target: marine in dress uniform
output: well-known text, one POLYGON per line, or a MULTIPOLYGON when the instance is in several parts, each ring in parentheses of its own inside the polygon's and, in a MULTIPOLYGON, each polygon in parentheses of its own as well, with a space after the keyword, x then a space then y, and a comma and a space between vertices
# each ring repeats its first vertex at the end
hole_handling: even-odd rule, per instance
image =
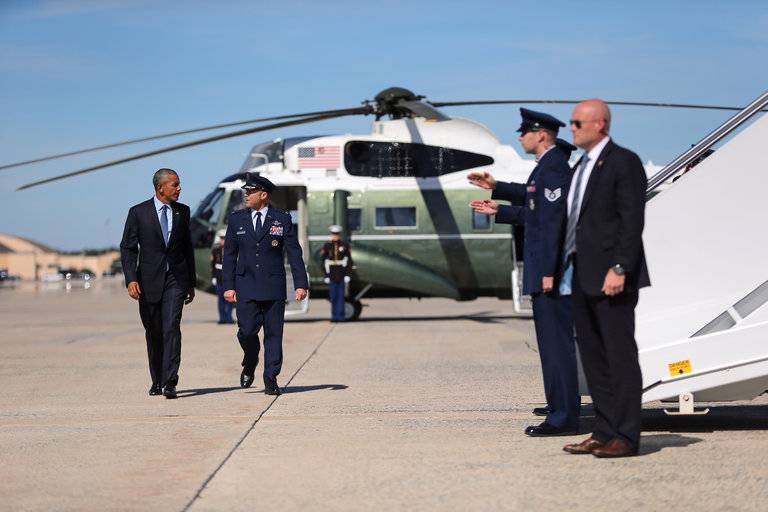
POLYGON ((285 254, 291 269, 297 302, 307 297, 308 279, 296 231, 289 214, 268 204, 269 196, 276 186, 263 176, 250 175, 243 187, 246 193, 245 208, 230 214, 224 248, 223 277, 226 299, 236 303, 239 342, 244 353, 240 383, 241 387, 246 388, 252 385, 260 347, 258 333, 263 326, 264 346, 264 363, 263 376, 266 394, 275 395, 282 394, 276 379, 280 372, 283 358, 282 345, 286 290, 285 254))
POLYGON ((534 317, 547 404, 545 421, 541 424, 527 427, 525 433, 532 436, 568 435, 577 431, 580 409, 573 321, 570 297, 559 296, 555 282, 560 262, 560 227, 572 172, 567 160, 572 146, 564 141, 556 144, 556 134, 565 124, 550 115, 521 108, 522 123, 519 129, 521 143, 527 152, 537 155, 537 163, 526 184, 497 182, 491 177, 493 188, 492 199, 509 200, 513 205, 499 205, 492 200, 474 201, 472 207, 485 213, 496 213, 496 222, 525 225, 523 292, 532 297, 534 317))
POLYGON ((213 284, 217 291, 218 304, 219 324, 230 324, 234 323, 232 316, 232 304, 224 299, 224 289, 222 276, 223 262, 223 247, 225 242, 226 230, 219 230, 216 235, 216 240, 212 248, 211 257, 211 272, 213 284))
POLYGON ((329 295, 331 303, 331 322, 341 322, 345 320, 345 289, 350 280, 350 274, 352 266, 352 259, 350 245, 341 239, 342 226, 332 225, 329 229, 331 233, 331 240, 323 245, 320 253, 323 260, 324 278, 325 282, 329 287, 329 295))

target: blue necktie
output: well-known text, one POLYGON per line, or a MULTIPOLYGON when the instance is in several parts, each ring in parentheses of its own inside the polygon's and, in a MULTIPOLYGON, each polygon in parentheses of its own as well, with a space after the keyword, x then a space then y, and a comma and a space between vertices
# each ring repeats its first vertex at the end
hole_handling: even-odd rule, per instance
POLYGON ((161 208, 161 229, 165 244, 167 247, 169 240, 169 234, 167 214, 168 206, 164 204, 161 208))
POLYGON ((256 214, 254 225, 254 229, 255 233, 260 231, 262 227, 261 216, 262 215, 260 211, 257 211, 256 214))

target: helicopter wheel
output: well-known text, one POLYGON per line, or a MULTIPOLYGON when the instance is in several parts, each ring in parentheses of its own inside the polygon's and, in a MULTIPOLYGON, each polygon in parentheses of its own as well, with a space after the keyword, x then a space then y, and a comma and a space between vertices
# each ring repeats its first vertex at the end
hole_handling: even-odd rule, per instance
POLYGON ((358 320, 361 314, 363 306, 360 301, 356 301, 352 302, 348 301, 344 304, 345 310, 344 308, 345 316, 345 321, 353 321, 358 320))

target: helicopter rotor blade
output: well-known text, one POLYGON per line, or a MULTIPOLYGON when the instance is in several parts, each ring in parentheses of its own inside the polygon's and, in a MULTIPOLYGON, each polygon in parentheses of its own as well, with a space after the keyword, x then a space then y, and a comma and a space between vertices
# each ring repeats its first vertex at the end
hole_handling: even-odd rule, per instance
POLYGON ((346 113, 357 113, 359 107, 354 108, 311 112, 298 114, 275 116, 207 126, 203 127, 155 135, 116 142, 78 150, 8 164, 0 165, 0 170, 8 169, 32 164, 77 155, 133 144, 199 132, 263 122, 306 117, 330 114, 346 115, 346 113))
MULTIPOLYGON (((435 107, 469 106, 480 105, 528 104, 577 104, 584 100, 478 100, 475 101, 435 102, 429 102, 435 107)), ((694 109, 717 110, 740 111, 743 107, 720 106, 716 105, 684 104, 673 103, 651 102, 617 101, 605 101, 608 105, 671 108, 694 109)))
POLYGON ((345 110, 344 113, 323 114, 255 127, 196 140, 135 155, 86 168, 22 185, 16 189, 18 191, 102 169, 137 160, 177 150, 227 139, 273 129, 309 123, 346 116, 371 113, 371 109, 365 106, 345 110))

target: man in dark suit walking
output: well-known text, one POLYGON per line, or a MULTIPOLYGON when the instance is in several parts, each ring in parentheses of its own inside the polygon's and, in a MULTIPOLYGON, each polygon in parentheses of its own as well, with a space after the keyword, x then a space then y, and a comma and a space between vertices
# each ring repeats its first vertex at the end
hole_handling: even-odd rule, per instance
POLYGON ((181 336, 180 325, 183 305, 193 301, 195 293, 196 272, 190 233, 190 210, 188 206, 177 202, 181 189, 179 176, 174 170, 164 168, 158 170, 152 178, 156 196, 130 208, 127 218, 121 243, 121 259, 129 296, 139 302, 139 310, 145 333, 152 384, 148 394, 175 398, 181 354, 181 336))
POLYGON ((641 161, 636 154, 613 143, 609 136, 611 117, 607 104, 594 98, 577 104, 570 122, 574 143, 585 151, 575 169, 568 196, 563 247, 564 269, 561 291, 571 287, 575 325, 583 367, 594 406, 596 419, 591 437, 578 444, 565 445, 564 450, 577 454, 590 453, 599 457, 623 457, 637 454, 640 443, 642 380, 635 337, 635 309, 640 288, 650 285, 642 241, 647 180, 641 161))
POLYGON ((276 185, 262 176, 249 174, 244 186, 246 208, 234 212, 230 215, 224 247, 223 278, 225 299, 236 303, 239 341, 244 353, 240 383, 241 387, 247 388, 252 385, 259 352, 259 330, 264 327, 264 367, 263 376, 266 395, 281 395, 276 379, 280 372, 283 358, 282 343, 286 293, 286 275, 283 254, 287 255, 293 278, 296 302, 307 297, 308 280, 296 231, 289 214, 269 204, 269 198, 276 185))

